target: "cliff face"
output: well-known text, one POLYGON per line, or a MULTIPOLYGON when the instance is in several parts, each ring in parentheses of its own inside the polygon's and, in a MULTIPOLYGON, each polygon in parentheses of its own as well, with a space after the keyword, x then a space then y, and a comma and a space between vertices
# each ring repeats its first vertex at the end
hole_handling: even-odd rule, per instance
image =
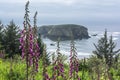
POLYGON ((54 25, 42 26, 38 28, 38 33, 44 36, 49 38, 50 39, 54 41, 58 40, 59 37, 61 41, 62 40, 70 40, 72 35, 74 38, 75 39, 81 39, 79 40, 84 39, 88 39, 89 37, 88 33, 88 29, 83 26, 79 25, 71 24, 65 24, 63 25, 54 25))

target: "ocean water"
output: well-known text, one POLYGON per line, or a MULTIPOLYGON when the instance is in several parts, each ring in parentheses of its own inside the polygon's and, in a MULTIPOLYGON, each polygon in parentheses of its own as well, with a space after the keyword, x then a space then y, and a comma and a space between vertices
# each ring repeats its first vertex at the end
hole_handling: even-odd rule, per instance
MULTIPOLYGON (((96 49, 95 48, 93 44, 93 43, 97 44, 98 40, 102 37, 103 37, 104 33, 104 31, 89 31, 89 36, 90 34, 91 38, 87 39, 77 40, 75 40, 75 46, 77 50, 76 49, 79 58, 82 58, 91 56, 93 54, 92 51, 96 49), (97 36, 91 36, 92 35, 94 34, 97 34, 97 36)), ((51 54, 56 51, 57 47, 57 42, 52 41, 47 38, 43 38, 43 42, 46 44, 47 52, 51 54), (53 46, 49 45, 51 44, 56 44, 53 46)), ((70 54, 70 41, 61 41, 60 44, 60 51, 61 53, 66 55, 69 56, 70 54)), ((112 36, 111 35, 113 36, 113 40, 116 44, 117 43, 116 49, 120 49, 120 32, 116 31, 111 31, 109 32, 110 31, 107 32, 108 36, 112 36)))

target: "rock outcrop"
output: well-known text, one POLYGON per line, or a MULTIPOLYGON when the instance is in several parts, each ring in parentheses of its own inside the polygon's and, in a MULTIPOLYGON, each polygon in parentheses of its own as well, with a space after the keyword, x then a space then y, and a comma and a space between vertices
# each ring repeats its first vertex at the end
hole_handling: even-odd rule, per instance
POLYGON ((59 37, 61 41, 62 40, 71 40, 71 36, 73 36, 74 39, 81 39, 79 40, 84 39, 88 39, 89 37, 88 33, 88 29, 85 27, 80 25, 70 24, 66 24, 62 25, 50 25, 38 27, 38 33, 44 36, 45 37, 46 37, 54 41, 58 40, 59 37))

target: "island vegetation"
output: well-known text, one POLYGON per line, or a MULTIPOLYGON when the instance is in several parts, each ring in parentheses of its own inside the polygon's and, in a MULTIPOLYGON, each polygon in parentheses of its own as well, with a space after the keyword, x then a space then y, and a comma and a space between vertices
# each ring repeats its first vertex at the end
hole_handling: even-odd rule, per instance
POLYGON ((54 41, 57 41, 59 37, 61 41, 70 40, 71 40, 71 36, 75 37, 74 38, 74 40, 79 39, 79 40, 91 38, 90 37, 88 33, 88 29, 85 27, 80 25, 72 24, 63 24, 59 25, 48 25, 44 26, 46 25, 39 27, 38 28, 38 33, 44 36, 45 37, 46 37, 54 41))

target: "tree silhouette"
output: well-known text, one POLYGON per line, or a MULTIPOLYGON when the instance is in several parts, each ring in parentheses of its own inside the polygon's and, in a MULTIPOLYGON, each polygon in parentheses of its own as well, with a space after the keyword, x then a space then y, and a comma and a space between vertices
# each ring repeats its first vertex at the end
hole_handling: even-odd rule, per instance
POLYGON ((96 49, 96 50, 92 52, 98 57, 96 58, 105 59, 105 61, 109 68, 113 66, 111 65, 115 64, 113 63, 115 59, 113 58, 115 58, 119 55, 120 49, 116 50, 117 51, 114 50, 116 46, 115 42, 113 42, 113 39, 111 35, 109 39, 108 40, 107 34, 107 30, 105 30, 104 36, 99 40, 97 46, 95 43, 94 45, 96 49))
POLYGON ((2 43, 6 53, 8 57, 13 57, 14 55, 19 53, 19 40, 20 34, 19 33, 19 29, 15 24, 13 20, 9 22, 11 23, 8 25, 7 26, 6 28, 5 26, 3 38, 3 42, 2 43))

